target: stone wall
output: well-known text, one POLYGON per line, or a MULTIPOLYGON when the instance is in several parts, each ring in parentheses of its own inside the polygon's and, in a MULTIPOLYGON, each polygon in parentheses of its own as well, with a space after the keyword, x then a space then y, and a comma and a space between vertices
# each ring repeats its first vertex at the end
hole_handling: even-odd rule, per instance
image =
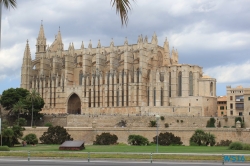
MULTIPOLYGON (((43 117, 43 122, 39 125, 43 125, 50 121, 54 126, 58 125, 66 127, 92 127, 92 123, 95 122, 97 127, 116 127, 121 126, 121 121, 126 122, 126 127, 149 127, 150 121, 155 120, 154 115, 129 115, 125 116, 117 115, 47 115, 43 117)), ((171 127, 177 127, 181 128, 186 127, 206 127, 207 121, 212 117, 190 116, 168 116, 164 115, 164 120, 159 120, 159 126, 164 127, 166 122, 171 127)), ((225 126, 230 127, 235 126, 235 120, 234 122, 235 117, 229 117, 225 118, 221 117, 215 117, 216 121, 215 127, 219 127, 219 123, 222 128, 225 126)), ((248 128, 250 124, 248 123, 250 119, 245 118, 245 127, 248 128)))
MULTIPOLYGON (((84 140, 86 145, 87 144, 92 144, 95 139, 96 135, 99 135, 104 132, 109 132, 112 134, 116 134, 118 137, 118 142, 123 143, 127 143, 128 136, 132 134, 136 134, 141 135, 149 139, 150 142, 153 141, 153 137, 156 136, 156 128, 154 127, 139 127, 135 128, 125 127, 112 127, 114 128, 108 127, 103 128, 79 127, 66 127, 68 133, 72 136, 74 140, 84 140)), ((209 132, 215 135, 216 139, 216 142, 220 142, 220 140, 224 140, 228 139, 234 141, 238 141, 250 144, 250 129, 238 130, 234 128, 200 128, 196 127, 192 128, 184 128, 184 127, 181 129, 177 127, 163 128, 165 127, 159 127, 159 133, 164 132, 170 132, 177 136, 181 137, 181 139, 184 145, 189 145, 189 140, 192 135, 196 129, 202 129, 206 132, 209 132)), ((28 135, 26 134, 32 133, 36 134, 38 138, 46 131, 47 131, 47 127, 41 127, 33 128, 27 127, 25 131, 24 130, 24 135, 28 135)))

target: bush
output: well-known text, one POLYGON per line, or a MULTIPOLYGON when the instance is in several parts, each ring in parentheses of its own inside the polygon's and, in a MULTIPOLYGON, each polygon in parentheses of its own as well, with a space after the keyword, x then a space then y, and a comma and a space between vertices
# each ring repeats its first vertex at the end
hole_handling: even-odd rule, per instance
POLYGON ((160 116, 160 118, 162 121, 166 118, 164 116, 160 116))
POLYGON ((52 123, 48 122, 44 125, 47 127, 52 127, 53 126, 52 123))
POLYGON ((243 144, 243 150, 250 150, 250 144, 243 144))
POLYGON ((229 149, 234 150, 242 150, 243 148, 243 144, 240 142, 233 142, 229 145, 229 149))
MULTIPOLYGON (((158 144, 161 145, 182 145, 183 143, 182 141, 181 143, 181 138, 177 136, 174 135, 174 134, 167 132, 165 133, 160 133, 158 137, 158 144)), ((157 136, 153 137, 154 144, 155 143, 157 143, 157 136)))
POLYGON ((111 135, 110 133, 105 133, 105 132, 100 135, 97 135, 96 137, 96 141, 94 141, 94 145, 112 145, 117 143, 118 138, 115 134, 111 135))
POLYGON ((207 122, 206 128, 207 127, 215 127, 215 120, 216 122, 215 118, 211 117, 213 118, 210 118, 207 122))
POLYGON ((129 135, 128 140, 128 144, 135 145, 140 145, 138 146, 145 145, 149 145, 149 143, 148 139, 140 135, 129 135))
POLYGON ((0 146, 0 151, 10 151, 9 147, 7 146, 0 146))
POLYGON ((38 140, 36 135, 31 133, 31 134, 26 135, 26 136, 22 139, 28 143, 26 144, 37 144, 38 142, 38 140))
POLYGON ((150 127, 156 127, 157 126, 157 122, 155 120, 151 120, 153 121, 150 121, 150 127))
POLYGON ((61 144, 66 141, 73 140, 66 130, 66 129, 60 126, 56 126, 54 127, 52 126, 48 128, 47 132, 44 132, 42 136, 40 137, 40 141, 45 144, 61 144))
POLYGON ((199 130, 196 130, 194 134, 192 136, 189 141, 190 143, 190 145, 197 144, 199 146, 206 146, 211 145, 209 146, 214 146, 216 142, 215 141, 215 136, 213 134, 207 133, 206 134, 203 130, 197 129, 199 130))
POLYGON ((169 124, 167 123, 165 123, 165 127, 168 128, 169 126, 169 124))
POLYGON ((216 146, 228 146, 233 142, 230 140, 222 140, 219 142, 221 143, 217 142, 216 146))

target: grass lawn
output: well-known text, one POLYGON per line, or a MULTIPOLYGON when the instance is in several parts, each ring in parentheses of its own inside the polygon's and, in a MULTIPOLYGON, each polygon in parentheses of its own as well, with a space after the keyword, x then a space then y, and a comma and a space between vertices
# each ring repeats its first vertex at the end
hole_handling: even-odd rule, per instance
MULTIPOLYGON (((150 153, 153 153, 153 160, 159 159, 172 160, 211 160, 222 161, 222 154, 250 154, 250 151, 238 150, 229 150, 228 147, 217 147, 219 146, 211 147, 189 146, 159 146, 158 153, 167 153, 165 154, 155 154, 156 150, 156 145, 146 146, 140 146, 118 145, 105 146, 95 145, 87 145, 85 150, 79 151, 58 151, 59 145, 47 145, 39 144, 34 146, 29 145, 25 147, 20 146, 11 147, 9 152, 0 152, 0 156, 24 157, 28 158, 28 151, 30 151, 30 157, 38 157, 61 158, 80 158, 87 161, 88 155, 89 154, 85 152, 90 152, 90 159, 97 158, 104 158, 109 159, 107 158, 132 159, 139 159, 150 160, 150 153), (200 154, 204 153, 215 154, 213 155, 203 155, 205 156, 197 155, 189 155, 188 153, 196 153, 200 154), (188 155, 172 154, 168 153, 186 153, 188 155), (94 153, 96 152, 118 152, 116 153, 94 153), (145 153, 143 154, 128 154, 131 153, 145 153), (217 154, 221 154, 220 156, 216 155, 217 154)), ((245 157, 245 161, 250 161, 250 155, 245 157)))
MULTIPOLYGON (((206 153, 227 154, 250 154, 250 151, 244 150, 229 150, 228 147, 218 146, 211 147, 199 146, 159 146, 158 148, 158 152, 161 153, 206 153)), ((86 149, 81 151, 82 152, 132 152, 137 153, 135 152, 142 153, 155 153, 156 151, 156 145, 146 146, 139 146, 119 145, 108 145, 110 146, 102 145, 85 145, 86 149)), ((59 151, 59 145, 47 145, 39 144, 35 146, 33 146, 29 145, 25 147, 18 145, 9 149, 12 151, 59 151)))

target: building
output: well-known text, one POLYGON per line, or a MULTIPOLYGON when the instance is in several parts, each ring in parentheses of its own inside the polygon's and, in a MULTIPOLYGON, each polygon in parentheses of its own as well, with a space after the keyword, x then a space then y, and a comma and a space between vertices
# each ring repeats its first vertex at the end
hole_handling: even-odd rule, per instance
POLYGON ((163 47, 158 45, 158 40, 156 34, 153 35, 151 42, 149 42, 147 36, 139 35, 137 43, 133 44, 129 44, 126 37, 123 45, 115 46, 113 39, 108 47, 102 47, 100 40, 96 48, 92 47, 91 40, 86 48, 82 42, 81 48, 75 49, 73 43, 70 43, 68 49, 64 51, 64 47, 60 30, 51 46, 47 45, 43 25, 41 25, 36 45, 35 59, 31 60, 31 54, 28 41, 24 53, 21 75, 21 87, 29 90, 34 89, 38 91, 45 101, 45 105, 42 111, 43 113, 94 114, 101 114, 146 115, 162 114, 184 116, 216 116, 216 79, 203 75, 202 67, 196 65, 184 64, 178 64, 179 56, 177 51, 173 48, 170 53, 169 44, 166 38, 163 47))
POLYGON ((250 115, 250 88, 243 88, 242 86, 238 86, 235 88, 230 87, 232 86, 227 86, 227 115, 232 116, 245 116, 250 115))
POLYGON ((223 116, 227 116, 227 96, 219 96, 217 99, 217 108, 218 106, 217 111, 218 109, 217 113, 217 116, 220 116, 218 117, 223 116))

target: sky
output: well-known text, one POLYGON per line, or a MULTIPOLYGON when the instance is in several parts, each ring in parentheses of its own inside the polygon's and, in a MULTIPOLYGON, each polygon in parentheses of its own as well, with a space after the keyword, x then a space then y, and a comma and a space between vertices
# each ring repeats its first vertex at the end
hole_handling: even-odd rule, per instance
POLYGON ((17 0, 17 9, 3 9, 2 14, 2 33, 0 59, 0 95, 5 89, 20 87, 22 60, 27 39, 29 43, 33 60, 35 56, 35 48, 36 40, 42 20, 47 41, 47 44, 52 44, 59 29, 60 28, 64 45, 64 49, 68 49, 69 43, 73 41, 75 49, 79 49, 82 42, 87 46, 91 38, 93 46, 97 46, 98 40, 100 39, 102 46, 108 46, 113 38, 115 45, 123 45, 126 36, 130 45, 137 42, 138 35, 148 36, 150 42, 153 34, 156 33, 158 37, 158 43, 161 47, 167 37, 171 48, 173 47, 177 49, 179 54, 179 63, 197 65, 203 67, 204 74, 217 79, 217 96, 226 95, 226 86, 230 85, 234 87, 241 85, 244 87, 250 87, 250 18, 250 0, 156 0, 136 0, 136 2, 131 2, 132 6, 132 11, 128 14, 129 20, 128 25, 122 27, 120 17, 116 14, 116 10, 111 5, 109 0, 17 0))

